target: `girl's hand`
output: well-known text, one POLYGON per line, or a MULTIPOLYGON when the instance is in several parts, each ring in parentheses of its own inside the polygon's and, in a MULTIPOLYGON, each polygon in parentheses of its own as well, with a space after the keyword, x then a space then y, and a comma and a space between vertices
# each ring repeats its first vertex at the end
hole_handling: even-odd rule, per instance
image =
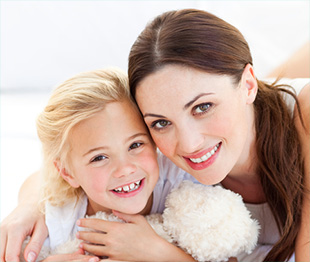
POLYGON ((80 239, 91 243, 82 242, 80 247, 93 254, 100 256, 106 256, 113 260, 140 261, 194 261, 193 258, 180 249, 171 244, 159 236, 148 223, 144 217, 140 215, 128 215, 117 212, 113 213, 128 223, 113 222, 96 219, 80 219, 78 222, 78 226, 90 228, 101 232, 80 231, 76 236, 80 239))
POLYGON ((83 250, 80 250, 76 252, 71 254, 62 254, 54 255, 50 256, 42 261, 43 262, 61 262, 65 261, 76 262, 96 262, 100 260, 98 257, 93 256, 85 255, 83 250))
POLYGON ((30 241, 25 249, 24 256, 26 261, 35 261, 36 258, 40 251, 44 241, 48 237, 48 232, 47 228, 45 224, 45 220, 44 215, 37 210, 32 203, 27 204, 23 203, 18 206, 12 213, 1 222, 0 235, 0 256, 1 262, 6 261, 13 261, 18 262, 21 250, 22 244, 27 236, 32 236, 30 241))

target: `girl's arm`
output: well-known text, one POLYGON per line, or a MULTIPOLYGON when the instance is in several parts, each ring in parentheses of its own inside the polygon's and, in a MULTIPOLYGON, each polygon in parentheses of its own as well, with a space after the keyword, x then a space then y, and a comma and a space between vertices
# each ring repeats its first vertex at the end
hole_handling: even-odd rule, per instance
POLYGON ((21 251, 21 247, 23 242, 27 236, 32 236, 30 241, 25 250, 24 255, 26 261, 35 261, 36 258, 40 251, 44 241, 48 235, 48 232, 45 223, 44 215, 39 211, 38 206, 40 190, 40 184, 39 173, 37 172, 28 177, 23 184, 19 192, 19 197, 18 195, 19 202, 18 206, 12 211, 12 213, 1 222, 0 257, 1 262, 4 261, 19 261, 19 256, 21 251))
MULTIPOLYGON (((70 254, 65 254, 53 255, 48 257, 41 262, 64 262, 62 261, 71 262, 75 262, 73 261, 80 262, 98 262, 100 259, 97 257, 89 255, 85 255, 83 250, 78 250, 77 252, 70 254)), ((103 260, 106 262, 112 261, 110 260, 103 260)))
POLYGON ((99 256, 107 256, 111 259, 130 261, 188 261, 195 261, 192 257, 179 248, 160 237, 151 227, 143 216, 139 215, 128 215, 117 213, 117 215, 128 223, 105 221, 98 219, 80 219, 78 225, 80 226, 94 229, 102 232, 92 232, 82 231, 78 232, 78 238, 94 244, 82 243, 80 247, 87 251, 99 256))
POLYGON ((310 83, 301 90, 298 99, 300 104, 301 110, 304 126, 302 124, 299 117, 298 118, 297 113, 295 113, 296 125, 301 141, 302 145, 302 153, 304 157, 305 161, 305 174, 304 183, 305 189, 303 205, 302 214, 302 219, 301 228, 297 238, 295 252, 295 261, 310 262, 310 228, 309 224, 310 220, 310 142, 310 91, 310 83))

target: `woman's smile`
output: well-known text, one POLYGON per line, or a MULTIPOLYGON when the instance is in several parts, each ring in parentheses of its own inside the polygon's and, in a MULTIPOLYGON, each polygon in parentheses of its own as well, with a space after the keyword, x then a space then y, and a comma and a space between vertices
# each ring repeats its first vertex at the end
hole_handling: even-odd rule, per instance
POLYGON ((220 149, 221 143, 216 144, 211 150, 205 150, 197 154, 190 157, 184 157, 184 158, 190 167, 195 170, 201 170, 206 168, 213 164, 213 163, 216 159, 219 153, 220 149), (202 155, 200 158, 199 155, 202 155))
POLYGON ((254 136, 252 132, 253 122, 253 106, 247 97, 249 93, 245 81, 236 83, 231 77, 206 73, 195 69, 174 65, 167 65, 143 79, 137 88, 136 99, 153 139, 160 150, 177 165, 192 175, 200 182, 206 184, 215 184, 220 182, 237 167, 248 161, 247 156, 243 156, 243 152, 247 150, 254 136))

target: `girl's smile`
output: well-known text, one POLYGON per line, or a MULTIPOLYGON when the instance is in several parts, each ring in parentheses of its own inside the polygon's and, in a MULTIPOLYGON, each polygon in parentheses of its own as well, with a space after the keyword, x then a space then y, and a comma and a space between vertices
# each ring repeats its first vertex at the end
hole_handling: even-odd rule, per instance
POLYGON ((118 187, 110 191, 115 194, 119 197, 124 197, 124 198, 128 197, 132 197, 139 193, 143 188, 144 184, 144 179, 134 182, 130 183, 123 186, 118 187))

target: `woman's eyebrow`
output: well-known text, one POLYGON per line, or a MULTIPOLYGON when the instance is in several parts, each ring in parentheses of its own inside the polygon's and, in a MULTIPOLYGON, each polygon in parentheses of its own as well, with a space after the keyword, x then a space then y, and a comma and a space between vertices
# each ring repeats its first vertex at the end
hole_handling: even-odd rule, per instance
POLYGON ((148 113, 147 113, 143 115, 144 118, 149 117, 163 118, 167 118, 165 116, 156 114, 148 113))
MULTIPOLYGON (((206 96, 214 94, 215 93, 209 92, 211 93, 202 93, 193 98, 193 99, 186 104, 184 105, 183 109, 185 110, 189 107, 197 100, 201 97, 204 96, 206 96)), ((144 118, 149 117, 162 118, 166 118, 165 116, 157 114, 147 113, 143 115, 144 118)))
POLYGON ((200 97, 215 94, 213 93, 202 93, 200 94, 195 97, 190 101, 186 104, 184 105, 183 109, 185 110, 192 105, 195 101, 199 99, 200 97))

